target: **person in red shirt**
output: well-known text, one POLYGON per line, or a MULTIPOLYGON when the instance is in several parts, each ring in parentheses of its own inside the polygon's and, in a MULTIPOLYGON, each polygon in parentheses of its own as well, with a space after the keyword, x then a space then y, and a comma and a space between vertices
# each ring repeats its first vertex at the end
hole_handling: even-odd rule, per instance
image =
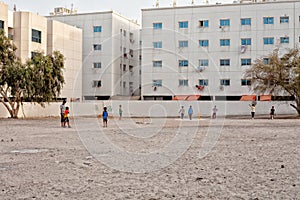
POLYGON ((66 124, 67 122, 68 128, 71 128, 69 121, 69 107, 66 107, 65 111, 64 112, 64 127, 66 127, 66 124))

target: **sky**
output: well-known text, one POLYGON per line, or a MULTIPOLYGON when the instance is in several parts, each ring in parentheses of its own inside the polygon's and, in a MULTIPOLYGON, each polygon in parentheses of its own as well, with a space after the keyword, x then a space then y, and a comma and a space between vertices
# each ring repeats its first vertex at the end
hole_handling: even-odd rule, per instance
MULTIPOLYGON (((140 22, 142 8, 151 8, 155 7, 156 0, 0 0, 9 5, 9 9, 13 11, 14 4, 16 5, 17 11, 28 11, 42 15, 49 15, 49 13, 53 11, 55 7, 65 7, 70 9, 72 4, 75 9, 76 7, 79 13, 91 12, 108 11, 113 10, 122 15, 130 19, 136 20, 140 22)), ((169 7, 173 5, 173 0, 159 0, 160 7, 169 7)), ((177 6, 182 6, 191 5, 192 0, 177 0, 177 6)), ((216 2, 225 3, 230 3, 234 0, 209 0, 209 4, 215 4, 216 2)), ((194 0, 194 5, 201 5, 205 4, 205 0, 194 0)))

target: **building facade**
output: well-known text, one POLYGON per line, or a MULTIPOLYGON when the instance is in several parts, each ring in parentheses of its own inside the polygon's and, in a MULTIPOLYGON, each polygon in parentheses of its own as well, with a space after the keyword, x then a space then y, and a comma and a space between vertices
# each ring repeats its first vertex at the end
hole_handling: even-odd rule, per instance
POLYGON ((300 1, 278 1, 278 2, 248 3, 241 3, 179 7, 142 9, 142 31, 141 35, 142 41, 142 97, 146 100, 158 100, 185 99, 189 96, 200 96, 200 100, 239 100, 242 95, 250 95, 251 81, 244 78, 244 72, 255 59, 268 56, 274 48, 279 48, 283 53, 286 48, 293 48, 300 45, 300 1))
POLYGON ((112 11, 107 12, 100 12, 80 14, 66 14, 54 13, 47 19, 52 19, 78 27, 83 30, 83 96, 85 100, 101 100, 112 99, 119 96, 140 96, 140 53, 139 38, 140 26, 136 23, 112 11))
POLYGON ((52 20, 47 19, 47 18, 33 13, 20 11, 16 12, 8 11, 8 6, 5 4, 0 2, 0 28, 3 28, 5 32, 17 47, 16 54, 21 60, 24 63, 38 52, 41 52, 45 54, 51 54, 55 51, 59 51, 65 56, 65 65, 64 74, 65 82, 59 98, 64 99, 80 101, 82 98, 82 30, 78 28, 52 20))

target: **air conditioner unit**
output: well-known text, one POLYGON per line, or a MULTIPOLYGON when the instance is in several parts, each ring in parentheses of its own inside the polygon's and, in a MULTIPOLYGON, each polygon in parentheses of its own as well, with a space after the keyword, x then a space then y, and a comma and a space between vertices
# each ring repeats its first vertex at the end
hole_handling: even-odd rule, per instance
POLYGON ((241 53, 245 53, 247 48, 247 46, 245 45, 241 45, 240 53, 241 51, 241 53))
POLYGON ((204 71, 205 67, 201 66, 199 66, 196 68, 196 72, 200 72, 204 71))
POLYGON ((224 90, 224 86, 222 85, 220 85, 219 88, 222 92, 224 90))

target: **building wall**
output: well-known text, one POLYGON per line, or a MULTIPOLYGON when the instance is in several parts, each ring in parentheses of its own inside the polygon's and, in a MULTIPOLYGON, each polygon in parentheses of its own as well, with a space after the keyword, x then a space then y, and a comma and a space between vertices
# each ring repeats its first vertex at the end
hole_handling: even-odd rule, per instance
POLYGON ((48 20, 48 24, 47 33, 48 31, 47 39, 48 37, 47 44, 47 54, 51 54, 55 51, 60 51, 64 55, 65 59, 65 66, 64 73, 65 83, 61 94, 61 98, 76 99, 82 99, 82 30, 73 26, 68 25, 57 21, 52 20, 48 20))
POLYGON ((28 12, 14 12, 14 44, 15 44, 17 48, 16 55, 20 58, 22 62, 24 62, 29 58, 31 58, 31 53, 34 52, 43 52, 45 55, 47 51, 47 18, 28 12), (40 42, 36 42, 32 41, 32 29, 36 30, 41 31, 41 40, 40 42))
POLYGON ((8 31, 8 5, 7 5, 0 1, 0 21, 3 21, 0 23, 4 22, 4 30, 7 35, 8 31))
MULTIPOLYGON (((138 25, 110 11, 108 12, 103 12, 80 14, 57 16, 49 16, 48 19, 53 19, 82 28, 83 32, 83 96, 87 99, 101 99, 110 97, 116 95, 129 95, 129 88, 128 86, 121 90, 120 85, 119 78, 122 73, 120 69, 120 65, 122 61, 121 56, 122 58, 121 48, 124 47, 128 50, 130 47, 129 39, 125 38, 121 37, 120 29, 128 31, 128 38, 130 30, 138 29, 138 25), (94 44, 101 44, 101 49, 100 51, 92 49, 94 44), (101 81, 101 87, 93 87, 93 81, 101 81), (94 32, 94 26, 101 26, 101 32, 94 32), (101 68, 95 68, 93 63, 101 63, 101 68)), ((138 42, 138 35, 134 33, 134 40, 138 42)), ((138 56, 135 54, 132 60, 136 60, 138 56)), ((138 85, 138 82, 133 84, 138 85)), ((134 79, 135 82, 138 79, 134 79)))
POLYGON ((267 56, 274 48, 279 47, 283 53, 285 48, 291 48, 299 46, 300 26, 299 18, 300 14, 300 1, 293 2, 275 2, 263 3, 215 5, 167 8, 145 9, 142 10, 142 40, 143 44, 142 63, 142 96, 184 95, 189 94, 212 95, 239 95, 251 93, 248 86, 241 86, 241 79, 243 79, 244 71, 250 66, 241 66, 241 59, 251 58, 252 62, 257 58, 267 56), (199 79, 209 79, 208 85, 201 92, 194 86, 199 84, 199 79), (274 37, 274 45, 263 45, 263 37, 274 37), (199 70, 199 59, 208 59, 210 65, 199 70), (247 45, 242 48, 241 41, 242 38, 252 38, 251 45, 247 45), (263 24, 263 17, 274 17, 274 24, 263 24), (251 18, 251 25, 241 26, 241 18, 251 18), (230 19, 230 27, 220 26, 220 19, 230 19), (220 47, 220 39, 230 39, 230 46, 220 47), (220 79, 230 79, 230 86, 220 87, 220 79), (189 60, 189 67, 179 67, 178 60, 189 60), (157 87, 155 91, 152 84, 153 80, 162 80, 162 87, 157 87), (209 47, 199 47, 199 40, 209 40, 209 47), (220 59, 230 59, 230 66, 220 66, 220 59), (163 65, 161 68, 152 66, 152 61, 162 60, 163 65), (289 44, 280 44, 280 37, 289 36, 289 44), (162 49, 153 49, 153 42, 162 41, 162 49), (209 26, 205 28, 200 27, 200 20, 209 20, 209 26), (179 79, 188 79, 188 87, 184 86, 179 86, 179 79), (280 23, 280 16, 289 16, 289 23, 280 23), (188 21, 188 28, 179 28, 179 21, 188 21), (188 41, 188 47, 180 48, 179 43, 180 40, 188 41), (162 29, 153 29, 153 23, 162 22, 162 29))

